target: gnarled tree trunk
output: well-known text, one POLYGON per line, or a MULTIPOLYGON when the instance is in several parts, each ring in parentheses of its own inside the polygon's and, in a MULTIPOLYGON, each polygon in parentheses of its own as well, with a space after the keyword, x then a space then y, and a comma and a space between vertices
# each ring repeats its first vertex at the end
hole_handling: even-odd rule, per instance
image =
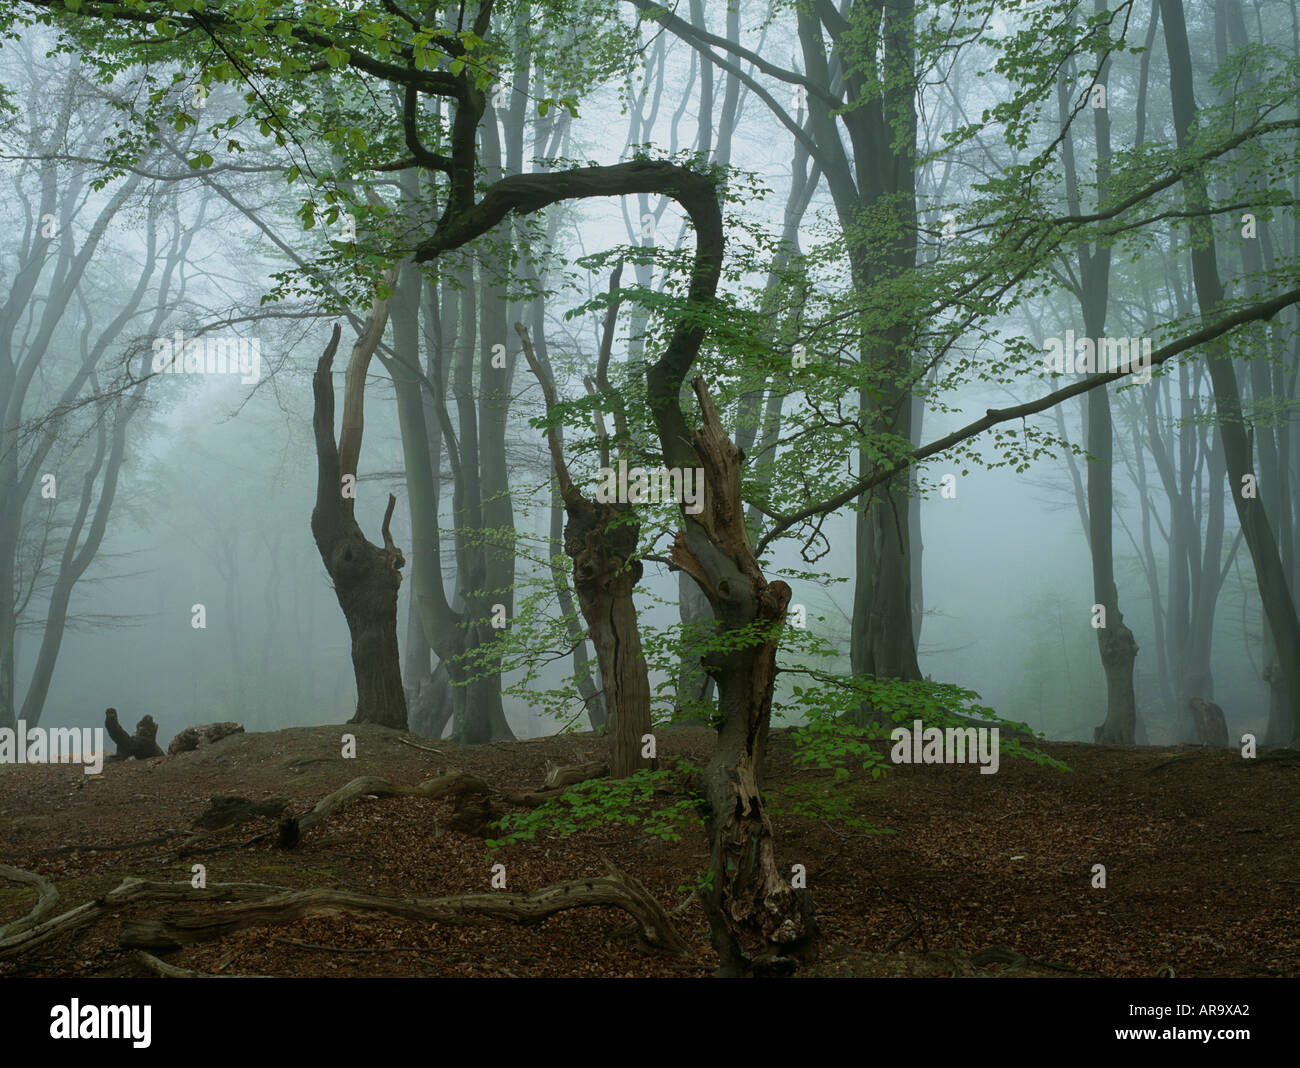
MULTIPOLYGON (((573 561, 573 585, 598 658, 611 743, 610 774, 620 779, 651 763, 641 755, 644 737, 650 730, 650 690, 647 667, 642 650, 633 592, 642 574, 642 565, 636 558, 640 530, 634 509, 627 503, 600 503, 587 499, 575 486, 563 456, 562 436, 558 426, 551 426, 547 436, 558 485, 567 516, 564 534, 564 551, 573 561)), ((527 360, 541 386, 549 412, 558 399, 548 371, 538 360, 526 329, 516 324, 527 360)))
POLYGON ((373 314, 366 332, 358 341, 349 370, 341 441, 336 448, 333 434, 334 406, 331 368, 341 332, 337 326, 313 376, 314 424, 318 469, 317 499, 311 521, 313 535, 345 616, 352 641, 352 656, 357 692, 357 707, 351 723, 374 723, 403 730, 407 728, 407 706, 401 678, 397 626, 397 602, 404 557, 391 538, 390 523, 396 500, 391 494, 382 526, 383 547, 368 542, 353 516, 354 497, 344 495, 343 475, 352 475, 354 488, 363 417, 359 398, 364 381, 364 364, 382 332, 387 308, 373 314))
POLYGON ((705 423, 694 435, 694 448, 705 473, 705 507, 698 517, 687 516, 673 546, 672 557, 702 588, 722 631, 749 631, 755 636, 745 644, 725 643, 727 651, 708 654, 703 663, 718 685, 720 726, 717 748, 700 776, 707 804, 711 882, 703 898, 724 975, 740 975, 752 968, 777 972, 813 956, 816 931, 807 891, 795 891, 777 868, 771 824, 762 806, 759 783, 776 676, 776 652, 792 590, 782 581, 766 581, 749 540, 740 497, 740 451, 724 431, 702 378, 693 382, 705 423))

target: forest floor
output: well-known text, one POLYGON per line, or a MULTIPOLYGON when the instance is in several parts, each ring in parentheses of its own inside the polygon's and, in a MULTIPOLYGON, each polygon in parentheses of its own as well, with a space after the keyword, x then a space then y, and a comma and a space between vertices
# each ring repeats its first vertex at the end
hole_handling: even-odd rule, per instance
MULTIPOLYGON (((858 818, 892 833, 865 834, 783 811, 773 816, 779 862, 805 866, 824 942, 822 961, 801 975, 984 975, 960 963, 979 950, 1001 945, 1032 961, 1019 974, 1189 977, 1300 976, 1300 751, 1264 750, 1252 761, 1231 750, 1105 747, 1047 742, 1042 749, 1071 767, 1068 772, 1004 757, 996 774, 982 775, 974 764, 899 766, 875 782, 865 772, 836 787, 858 818), (1105 865, 1106 888, 1092 887, 1095 864, 1105 865)), ((272 841, 182 856, 172 844, 109 849, 187 828, 215 794, 288 798, 297 814, 359 774, 413 785, 451 767, 474 773, 498 791, 537 788, 548 760, 563 764, 604 758, 606 741, 588 733, 468 748, 366 726, 301 728, 234 736, 194 752, 143 762, 107 763, 101 776, 86 776, 80 766, 0 766, 0 861, 44 875, 60 891, 57 913, 105 894, 127 877, 189 882, 194 863, 205 864, 208 883, 247 881, 297 888, 332 887, 399 898, 488 892, 493 863, 505 864, 509 891, 606 874, 608 863, 637 877, 670 913, 694 955, 684 959, 638 948, 624 913, 606 908, 572 909, 532 926, 454 927, 373 916, 333 915, 244 930, 166 955, 170 964, 212 975, 608 977, 709 976, 716 966, 704 914, 689 892, 708 863, 703 829, 691 826, 679 842, 662 841, 624 824, 507 846, 490 856, 482 839, 447 829, 450 802, 413 796, 357 801, 285 851, 272 841), (357 757, 339 757, 343 731, 357 735, 357 757), (401 743, 401 738, 441 750, 435 754, 401 743)), ((116 937, 122 916, 174 912, 179 905, 138 904, 0 962, 0 976, 127 976, 147 973, 116 937)), ((670 727, 657 730, 659 757, 706 761, 715 735, 704 727, 670 727)), ((773 731, 767 790, 823 776, 794 767, 789 735, 773 731)), ((0 881, 0 927, 32 909, 33 890, 0 881)), ((204 848, 245 841, 276 823, 261 819, 205 837, 204 848)))

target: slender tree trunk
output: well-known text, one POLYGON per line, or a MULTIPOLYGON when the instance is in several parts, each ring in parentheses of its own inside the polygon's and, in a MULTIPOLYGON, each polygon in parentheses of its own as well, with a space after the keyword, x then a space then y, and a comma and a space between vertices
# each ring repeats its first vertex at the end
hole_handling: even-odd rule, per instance
MULTIPOLYGON (((1247 485, 1255 481, 1243 418, 1236 374, 1222 340, 1211 343, 1207 359, 1218 415, 1217 428, 1222 442, 1230 490, 1255 571, 1265 614, 1277 642, 1280 666, 1286 682, 1290 704, 1290 736, 1294 741, 1300 734, 1300 624, 1273 533, 1260 497, 1276 489, 1258 485, 1254 496, 1245 495, 1247 485)), ((1202 318, 1209 323, 1219 309, 1223 297, 1213 236, 1205 220, 1209 196, 1203 176, 1197 171, 1189 171, 1183 180, 1187 204, 1195 216, 1190 224, 1193 276, 1202 318)), ((1171 73, 1171 91, 1177 140, 1180 150, 1187 151, 1192 138, 1195 108, 1191 60, 1182 6, 1177 0, 1160 0, 1171 73)))

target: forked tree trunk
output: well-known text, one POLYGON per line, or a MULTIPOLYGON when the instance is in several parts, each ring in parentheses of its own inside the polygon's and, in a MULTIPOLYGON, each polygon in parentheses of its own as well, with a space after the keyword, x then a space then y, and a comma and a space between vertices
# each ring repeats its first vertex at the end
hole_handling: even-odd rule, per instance
POLYGON ((776 674, 776 653, 792 590, 782 581, 768 582, 762 574, 749 539, 740 496, 740 451, 723 429, 702 377, 692 382, 705 423, 694 435, 694 449, 705 474, 705 507, 698 517, 687 516, 672 549, 673 560, 701 586, 722 632, 747 632, 752 636, 746 644, 720 643, 726 651, 705 656, 705 666, 718 685, 720 727, 716 749, 701 775, 711 850, 708 888, 703 897, 723 975, 741 975, 752 969, 774 973, 813 957, 817 932, 807 891, 795 891, 776 863, 772 827, 761 801, 759 784, 776 674))
POLYGON ((341 333, 337 326, 313 376, 314 426, 318 468, 317 499, 311 522, 313 535, 349 627, 358 704, 351 723, 372 723, 407 730, 407 706, 401 678, 397 626, 398 593, 404 557, 391 538, 390 523, 396 500, 391 494, 382 526, 383 548, 368 542, 353 516, 353 498, 344 496, 342 474, 355 475, 362 415, 359 410, 348 411, 353 394, 345 399, 344 430, 346 444, 349 426, 356 428, 349 470, 344 472, 334 437, 334 402, 331 368, 341 333))
MULTIPOLYGON (((567 516, 564 533, 564 551, 573 561, 573 585, 596 652, 603 689, 610 748, 610 775, 621 779, 650 764, 650 758, 642 756, 643 739, 651 730, 649 672, 643 655, 633 594, 643 569, 636 557, 640 527, 634 509, 627 503, 597 503, 580 494, 570 475, 563 454, 563 441, 559 426, 551 426, 546 434, 559 489, 567 516)), ((558 403, 551 375, 538 359, 526 329, 516 324, 526 358, 543 391, 548 411, 558 403)))

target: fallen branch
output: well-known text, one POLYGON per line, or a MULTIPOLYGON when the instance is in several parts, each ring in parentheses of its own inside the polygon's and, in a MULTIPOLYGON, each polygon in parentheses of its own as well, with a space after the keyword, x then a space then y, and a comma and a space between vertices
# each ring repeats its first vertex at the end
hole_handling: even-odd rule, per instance
POLYGON ((420 745, 400 737, 396 740, 401 743, 416 749, 439 754, 443 754, 442 750, 436 748, 420 745))
POLYGON ((218 978, 239 979, 262 978, 269 978, 268 976, 254 975, 224 975, 200 972, 172 965, 142 950, 137 950, 135 954, 137 960, 149 970, 157 975, 167 978, 200 978, 205 979, 218 978))
POLYGON ((334 889, 285 890, 273 896, 189 915, 128 920, 123 924, 119 941, 124 947, 165 951, 218 938, 241 929, 288 923, 311 916, 343 912, 360 914, 377 913, 414 921, 460 925, 487 925, 496 922, 534 924, 562 911, 583 907, 612 907, 624 910, 636 921, 640 941, 651 948, 685 956, 691 952, 656 899, 635 877, 611 869, 610 875, 563 883, 530 892, 493 892, 437 898, 398 899, 334 889))
POLYGON ((37 892, 37 900, 33 908, 26 916, 0 927, 0 939, 28 930, 40 923, 56 906, 59 899, 58 891, 52 883, 41 875, 5 864, 0 864, 0 878, 34 887, 37 892))
POLYGON ((304 834, 356 799, 367 796, 384 797, 413 796, 436 798, 460 792, 487 793, 488 785, 476 776, 456 770, 451 770, 444 774, 414 786, 398 784, 376 776, 362 776, 354 779, 338 790, 321 799, 314 808, 296 821, 298 833, 304 834))
POLYGON ((559 789, 591 779, 609 776, 609 766, 603 762, 593 761, 575 765, 561 766, 552 764, 548 765, 546 777, 543 785, 545 789, 559 789))
POLYGON ((11 857, 24 856, 45 857, 72 854, 79 852, 106 852, 123 851, 166 843, 174 838, 186 836, 197 836, 191 830, 175 829, 154 837, 126 844, 112 844, 90 843, 67 845, 45 850, 3 854, 11 857))
POLYGON ((173 883, 159 883, 129 877, 102 898, 92 900, 56 916, 44 920, 25 930, 0 932, 0 959, 15 957, 48 940, 91 923, 102 917, 138 901, 170 901, 237 900, 250 897, 262 897, 284 891, 282 886, 236 883, 212 884, 205 888, 193 888, 189 882, 173 883))
POLYGON ((506 799, 512 803, 533 807, 537 807, 565 793, 570 786, 592 779, 609 776, 609 766, 605 763, 593 761, 574 765, 562 766, 553 764, 548 761, 544 785, 536 790, 509 792, 505 794, 506 799))

